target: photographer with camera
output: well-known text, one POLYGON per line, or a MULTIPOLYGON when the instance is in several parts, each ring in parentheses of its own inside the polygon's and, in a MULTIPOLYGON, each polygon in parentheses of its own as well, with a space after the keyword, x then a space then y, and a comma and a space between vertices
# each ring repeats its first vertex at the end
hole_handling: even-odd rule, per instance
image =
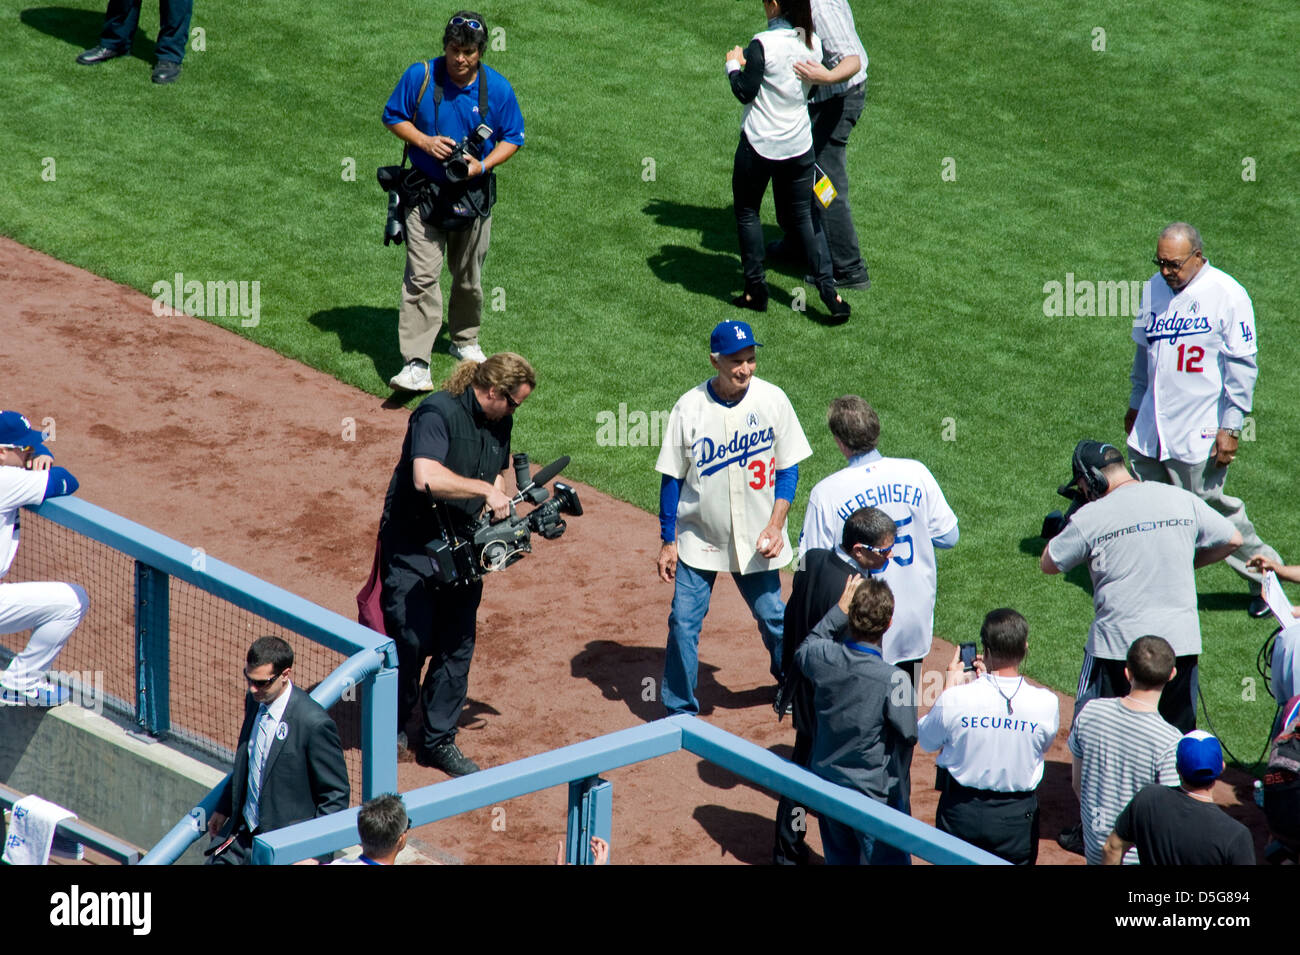
POLYGON ((452 278, 448 315, 452 358, 482 362, 485 356, 478 342, 482 305, 481 271, 489 246, 492 206, 495 201, 495 170, 524 144, 524 122, 514 93, 506 78, 480 61, 489 36, 481 15, 463 10, 449 19, 443 34, 444 56, 409 66, 398 83, 383 111, 383 124, 404 142, 414 168, 403 173, 396 193, 402 230, 391 221, 384 241, 401 241, 404 230, 407 253, 398 331, 404 367, 389 383, 395 390, 433 391, 428 362, 442 322, 442 298, 439 282, 445 259, 452 278))
POLYGON ((1163 637, 1176 652, 1176 675, 1165 686, 1159 701, 1159 715, 1185 734, 1196 727, 1197 665, 1201 644, 1194 569, 1222 560, 1241 545, 1242 536, 1227 519, 1189 491, 1155 481, 1140 482, 1127 471, 1122 453, 1113 445, 1082 439, 1073 452, 1071 482, 1058 490, 1062 495, 1084 502, 1044 549, 1039 564, 1046 574, 1064 573, 1087 561, 1092 581, 1095 616, 1088 637, 1075 705, 1075 715, 1092 698, 1125 696, 1131 689, 1124 672, 1129 645, 1146 634, 1163 637))
POLYGON ((379 533, 384 629, 396 643, 399 662, 398 733, 418 698, 423 708, 423 738, 413 748, 417 762, 460 777, 479 768, 455 744, 458 719, 465 701, 476 633, 476 614, 482 592, 482 578, 471 574, 444 583, 428 547, 445 534, 447 524, 457 538, 473 538, 484 506, 498 522, 510 517, 512 501, 505 492, 514 411, 526 400, 537 383, 534 370, 522 356, 506 352, 493 355, 480 364, 468 360, 458 365, 442 390, 426 398, 412 413, 401 455, 388 488, 379 533), (432 657, 422 689, 418 680, 425 658, 432 657))

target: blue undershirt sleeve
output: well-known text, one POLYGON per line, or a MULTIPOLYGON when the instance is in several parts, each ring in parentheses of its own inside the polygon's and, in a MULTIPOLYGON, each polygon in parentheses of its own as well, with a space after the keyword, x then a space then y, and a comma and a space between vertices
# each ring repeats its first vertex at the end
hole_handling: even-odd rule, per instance
POLYGON ((798 479, 798 464, 786 468, 778 469, 775 476, 775 497, 792 502, 796 491, 798 479))
POLYGON ((52 466, 49 470, 46 490, 43 500, 48 500, 54 497, 64 496, 73 494, 79 488, 79 483, 73 475, 64 468, 59 466, 52 466))
POLYGON ((932 538, 932 543, 934 547, 941 549, 951 549, 958 543, 959 533, 958 525, 954 525, 951 530, 939 537, 932 538))
POLYGON ((660 509, 661 540, 667 543, 675 542, 675 524, 683 479, 661 474, 660 509))

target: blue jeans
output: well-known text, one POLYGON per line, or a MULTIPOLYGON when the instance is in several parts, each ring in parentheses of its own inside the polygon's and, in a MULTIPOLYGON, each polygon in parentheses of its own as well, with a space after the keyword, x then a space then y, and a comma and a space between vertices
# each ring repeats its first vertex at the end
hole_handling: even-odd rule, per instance
MULTIPOLYGON (((696 715, 700 709, 695 693, 698 680, 698 647, 701 625, 707 613, 717 572, 695 569, 679 560, 677 565, 662 688, 662 701, 670 715, 681 713, 696 715)), ((771 658, 770 672, 779 682, 782 678, 781 669, 784 604, 781 598, 779 572, 774 570, 744 575, 737 573, 732 574, 758 625, 760 634, 771 658)))

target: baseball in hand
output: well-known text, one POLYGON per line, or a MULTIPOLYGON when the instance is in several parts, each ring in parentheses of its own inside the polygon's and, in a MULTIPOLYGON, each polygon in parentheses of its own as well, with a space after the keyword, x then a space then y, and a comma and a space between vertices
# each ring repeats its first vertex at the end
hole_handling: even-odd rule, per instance
POLYGON ((768 548, 770 543, 770 539, 765 536, 759 539, 759 549, 764 550, 768 548))

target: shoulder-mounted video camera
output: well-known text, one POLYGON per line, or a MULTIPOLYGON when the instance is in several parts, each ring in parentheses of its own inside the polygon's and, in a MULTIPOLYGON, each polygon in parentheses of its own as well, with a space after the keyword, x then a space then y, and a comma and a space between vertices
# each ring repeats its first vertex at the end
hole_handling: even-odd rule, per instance
POLYGON ((570 462, 569 456, 562 456, 530 478, 529 457, 524 452, 512 455, 518 491, 510 504, 510 516, 504 520, 492 524, 491 515, 485 512, 470 532, 468 539, 457 533, 444 505, 426 488, 438 525, 440 536, 426 544, 426 552, 432 562, 435 581, 444 584, 470 583, 481 579, 483 574, 504 569, 531 552, 531 534, 535 532, 547 539, 555 539, 563 535, 568 525, 561 515, 581 516, 583 512, 576 490, 569 485, 556 481, 553 496, 544 485, 559 474, 570 462), (516 514, 515 505, 525 502, 538 506, 523 517, 516 514))

